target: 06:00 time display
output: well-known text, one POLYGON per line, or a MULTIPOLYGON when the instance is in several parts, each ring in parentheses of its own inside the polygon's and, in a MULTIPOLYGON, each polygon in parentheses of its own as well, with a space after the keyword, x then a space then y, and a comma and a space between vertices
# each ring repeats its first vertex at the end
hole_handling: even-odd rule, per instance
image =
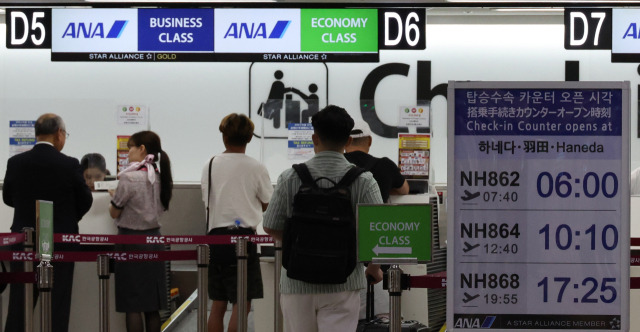
POLYGON ((594 172, 587 172, 582 178, 578 177, 574 177, 568 172, 559 172, 555 177, 550 173, 545 171, 539 174, 536 182, 537 192, 540 197, 547 198, 551 196, 555 193, 558 197, 565 198, 570 197, 573 192, 575 198, 580 197, 580 193, 584 194, 587 198, 594 198, 601 194, 607 198, 612 198, 616 196, 618 192, 618 179, 616 174, 612 172, 607 172, 600 176, 594 172), (579 184, 582 184, 581 188, 581 192, 579 184))

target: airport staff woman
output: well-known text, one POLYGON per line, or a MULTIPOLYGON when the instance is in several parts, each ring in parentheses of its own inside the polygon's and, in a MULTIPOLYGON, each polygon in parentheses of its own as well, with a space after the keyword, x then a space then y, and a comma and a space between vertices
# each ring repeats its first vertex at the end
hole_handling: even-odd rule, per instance
MULTIPOLYGON (((169 157, 162 149, 159 135, 150 131, 142 131, 131 136, 128 142, 129 151, 128 157, 131 164, 119 174, 119 182, 110 206, 110 213, 118 227, 118 235, 160 235, 160 215, 168 209, 171 198, 173 184, 169 157)), ((126 326, 128 332, 143 332, 146 325, 146 332, 159 332, 161 326, 159 310, 166 309, 167 291, 164 262, 117 262, 115 268, 116 311, 126 313, 126 326)), ((163 245, 118 245, 115 250, 122 251, 163 250, 163 245)))

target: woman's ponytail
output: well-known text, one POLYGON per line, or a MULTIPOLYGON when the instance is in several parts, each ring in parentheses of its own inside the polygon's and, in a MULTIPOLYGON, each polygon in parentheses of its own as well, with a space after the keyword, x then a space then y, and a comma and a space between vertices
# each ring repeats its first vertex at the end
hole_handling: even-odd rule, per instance
POLYGON ((161 150, 159 154, 161 188, 160 196, 161 202, 166 211, 168 210, 170 201, 172 197, 173 179, 172 180, 171 165, 170 159, 164 150, 161 150))

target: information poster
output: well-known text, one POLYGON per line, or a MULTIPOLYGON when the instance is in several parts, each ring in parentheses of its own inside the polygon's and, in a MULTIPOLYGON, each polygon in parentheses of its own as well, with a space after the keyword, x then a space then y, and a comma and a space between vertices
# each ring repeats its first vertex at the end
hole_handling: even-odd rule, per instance
POLYGON ((13 120, 9 122, 10 126, 9 143, 9 155, 10 157, 29 150, 34 146, 36 142, 35 131, 35 120, 13 120))
POLYGON ((430 114, 428 106, 404 106, 400 108, 398 114, 399 114, 399 118, 398 127, 430 127, 429 123, 429 118, 430 114))
POLYGON ((405 178, 418 179, 423 179, 428 180, 429 176, 430 143, 430 134, 399 134, 399 166, 401 173, 405 178))
POLYGON ((135 126, 148 127, 149 123, 149 115, 147 107, 142 105, 119 105, 116 112, 117 124, 120 126, 135 126))
POLYGON ((506 330, 591 331, 629 331, 629 82, 449 82, 449 111, 448 181, 449 201, 448 212, 453 228, 448 234, 448 260, 447 325, 451 331, 475 331, 481 329, 506 330))
POLYGON ((291 160, 307 160, 313 157, 314 153, 314 147, 312 139, 313 132, 313 127, 311 123, 288 123, 288 158, 291 160))
POLYGON ((127 145, 129 140, 130 136, 117 136, 117 173, 119 173, 126 168, 129 163, 128 156, 128 152, 129 150, 127 145))

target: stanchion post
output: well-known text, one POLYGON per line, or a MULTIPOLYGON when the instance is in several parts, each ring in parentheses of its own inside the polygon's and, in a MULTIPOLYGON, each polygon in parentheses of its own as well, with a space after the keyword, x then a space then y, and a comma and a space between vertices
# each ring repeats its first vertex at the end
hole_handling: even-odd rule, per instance
POLYGON ((279 240, 274 240, 274 306, 274 332, 283 332, 283 318, 282 311, 280 305, 280 284, 282 261, 282 242, 279 240))
MULTIPOLYGON (((24 286, 24 322, 25 332, 33 332, 34 325, 33 322, 33 284, 27 282, 24 286)), ((27 256, 34 251, 34 228, 24 228, 23 230, 25 234, 24 250, 27 256)), ((34 263, 30 261, 24 261, 24 272, 33 272, 33 267, 34 263)))
POLYGON ((208 287, 207 277, 209 260, 209 245, 199 245, 196 247, 197 257, 198 279, 198 300, 197 323, 197 332, 207 332, 207 319, 208 287))
POLYGON ((49 261, 42 261, 38 266, 38 281, 41 303, 41 321, 40 323, 42 332, 52 332, 51 309, 51 292, 53 285, 53 267, 49 263, 49 261))
POLYGON ((109 332, 110 328, 109 323, 109 311, 110 307, 109 302, 109 290, 110 268, 109 270, 110 259, 108 255, 98 255, 97 262, 97 272, 99 280, 99 332, 109 332))
POLYGON ((246 303, 247 293, 247 274, 248 256, 247 245, 248 241, 246 238, 240 237, 236 244, 237 268, 237 317, 238 321, 237 330, 239 332, 247 332, 247 307, 246 303))
POLYGON ((401 302, 402 286, 401 282, 402 276, 402 271, 399 266, 394 264, 388 271, 388 285, 390 313, 390 332, 401 332, 401 302))

